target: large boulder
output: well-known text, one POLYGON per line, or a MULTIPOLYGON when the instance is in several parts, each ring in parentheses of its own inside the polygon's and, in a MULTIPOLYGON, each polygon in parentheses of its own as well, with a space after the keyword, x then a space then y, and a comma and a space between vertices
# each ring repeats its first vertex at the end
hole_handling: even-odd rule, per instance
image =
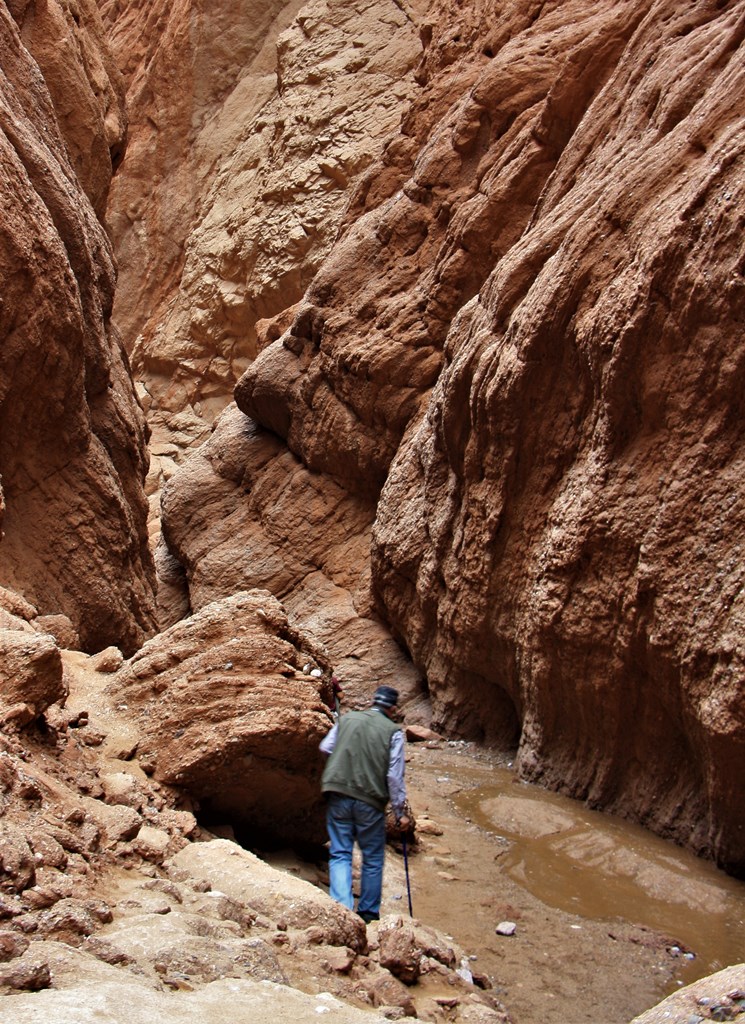
POLYGON ((13 629, 0 629, 0 723, 7 724, 13 722, 22 726, 35 719, 52 704, 64 699, 68 690, 64 682, 61 653, 52 635, 28 633, 13 629))
POLYGON ((227 840, 215 840, 208 843, 191 844, 180 851, 168 862, 167 867, 178 875, 183 872, 210 886, 212 890, 244 903, 255 911, 280 923, 284 929, 297 930, 317 929, 324 944, 348 947, 357 951, 364 951, 367 945, 365 924, 358 916, 309 883, 288 873, 277 871, 246 850, 227 840))
POLYGON ((212 603, 152 639, 113 676, 109 688, 111 698, 128 705, 130 715, 136 715, 141 738, 139 750, 151 762, 156 780, 178 787, 200 802, 206 820, 229 823, 253 836, 277 836, 286 840, 311 841, 324 838, 320 798, 320 776, 323 758, 317 746, 333 724, 327 704, 329 671, 323 648, 291 626, 281 605, 266 591, 253 591, 212 603))

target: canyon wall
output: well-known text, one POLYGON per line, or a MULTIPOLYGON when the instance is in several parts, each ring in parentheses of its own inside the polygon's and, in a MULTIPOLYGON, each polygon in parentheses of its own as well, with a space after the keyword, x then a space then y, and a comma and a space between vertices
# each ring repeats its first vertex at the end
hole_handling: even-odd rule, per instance
POLYGON ((127 83, 130 136, 124 164, 113 185, 108 215, 121 270, 114 311, 138 380, 142 380, 155 436, 187 447, 225 405, 235 383, 256 352, 256 321, 279 313, 300 298, 334 238, 352 179, 377 157, 416 87, 412 75, 422 49, 412 17, 422 2, 323 0, 235 0, 208 8, 191 0, 152 4, 98 0, 127 83))
POLYGON ((522 775, 634 818, 741 873, 745 856, 741 776, 743 749, 741 551, 745 512, 740 492, 743 281, 741 63, 745 17, 743 0, 683 8, 672 0, 542 3, 399 3, 230 6, 205 17, 194 4, 162 8, 100 0, 130 92, 133 135, 108 210, 123 268, 116 310, 165 456, 206 437, 206 426, 229 400, 234 377, 249 363, 210 439, 179 473, 171 463, 163 505, 162 624, 237 590, 269 586, 349 670, 355 701, 380 673, 414 695, 439 729, 515 746, 522 775), (412 659, 398 653, 386 626, 412 659))
POLYGON ((0 236, 0 275, 4 284, 0 312, 0 473, 2 477, 0 565, 2 584, 24 595, 35 613, 69 615, 85 647, 92 649, 115 642, 132 651, 154 627, 153 564, 148 550, 143 482, 147 463, 145 421, 133 389, 127 357, 110 320, 116 276, 111 245, 97 214, 103 215, 114 165, 120 157, 126 134, 122 81, 103 43, 104 31, 93 0, 33 3, 17 0, 0 4, 0 45, 2 52, 0 155, 3 218, 0 236))
POLYGON ((358 179, 342 232, 285 333, 263 349, 235 390, 239 408, 280 435, 303 464, 376 504, 371 579, 378 608, 426 678, 436 725, 471 737, 519 742, 518 765, 522 775, 630 816, 742 873, 745 857, 741 776, 745 761, 743 679, 742 321, 745 304, 742 219, 744 3, 688 8, 662 0, 647 3, 503 5, 496 21, 490 5, 433 5, 416 99, 379 162, 358 179))

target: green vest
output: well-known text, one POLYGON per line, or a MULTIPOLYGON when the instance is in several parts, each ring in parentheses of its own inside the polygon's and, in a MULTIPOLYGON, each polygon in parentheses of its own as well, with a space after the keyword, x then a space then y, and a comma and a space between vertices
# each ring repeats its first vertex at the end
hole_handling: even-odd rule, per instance
POLYGON ((391 736, 401 728, 380 711, 369 709, 364 711, 352 711, 342 716, 339 721, 335 745, 323 773, 321 786, 323 793, 335 792, 358 799, 384 812, 389 796, 387 780, 391 736))

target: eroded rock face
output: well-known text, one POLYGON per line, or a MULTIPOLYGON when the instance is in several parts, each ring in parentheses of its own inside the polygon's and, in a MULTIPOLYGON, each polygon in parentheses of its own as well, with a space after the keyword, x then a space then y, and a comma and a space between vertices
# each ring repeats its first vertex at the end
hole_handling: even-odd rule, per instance
POLYGON ((156 780, 177 786, 199 800, 206 815, 258 834, 310 842, 323 839, 323 818, 319 791, 323 757, 317 747, 333 723, 328 708, 328 663, 326 653, 313 640, 293 630, 281 605, 267 591, 252 591, 215 602, 151 640, 113 676, 108 692, 137 712, 142 751, 150 754, 156 780))
POLYGON ((106 34, 95 0, 58 0, 52 3, 37 4, 28 0, 8 0, 7 7, 17 23, 23 44, 29 51, 41 70, 53 104, 59 127, 67 147, 77 178, 99 217, 104 215, 112 174, 122 156, 126 139, 127 127, 123 81, 106 42, 106 34))
POLYGON ((305 464, 377 502, 372 565, 378 607, 426 675, 438 724, 476 737, 519 739, 522 774, 642 821, 742 873, 745 862, 741 769, 744 756, 742 541, 745 528, 740 421, 744 295, 741 213, 744 138, 739 128, 743 4, 683 10, 671 0, 645 4, 507 6, 495 26, 483 4, 453 16, 448 4, 435 4, 426 56, 418 77, 424 89, 379 163, 358 184, 343 234, 314 280, 288 331, 262 351, 235 391, 239 408, 280 434, 305 464))
POLYGON ((118 642, 131 651, 153 626, 152 563, 146 547, 145 518, 147 509, 142 488, 146 464, 144 419, 135 398, 126 357, 110 322, 115 277, 111 246, 91 203, 103 207, 111 173, 111 150, 122 144, 124 128, 120 88, 108 73, 91 4, 33 4, 0 4, 0 58, 3 66, 0 158, 2 177, 3 232, 0 241, 0 275, 4 283, 0 328, 0 472, 2 479, 0 573, 3 583, 23 594, 41 614, 67 614, 87 648, 118 642))
POLYGON ((161 570, 159 598, 162 625, 167 625, 184 615, 185 606, 197 610, 214 601, 246 588, 266 588, 280 598, 294 622, 322 642, 343 685, 346 703, 366 705, 376 685, 387 682, 409 698, 418 688, 418 675, 372 609, 369 573, 370 532, 375 509, 370 502, 350 494, 330 479, 309 472, 275 435, 258 427, 233 406, 221 415, 210 438, 169 481, 163 496, 163 529, 171 556, 182 570, 171 581, 161 570))
POLYGON ((143 376, 154 409, 164 413, 173 431, 173 416, 188 410, 208 420, 228 402, 235 381, 255 352, 257 319, 274 315, 299 299, 334 238, 352 178, 377 157, 415 88, 413 72, 422 50, 416 26, 423 4, 381 0, 351 4, 345 0, 270 0, 234 0, 206 10, 191 2, 122 5, 99 0, 128 83, 130 140, 121 175, 115 180, 108 212, 122 271, 115 312, 137 374, 143 376))

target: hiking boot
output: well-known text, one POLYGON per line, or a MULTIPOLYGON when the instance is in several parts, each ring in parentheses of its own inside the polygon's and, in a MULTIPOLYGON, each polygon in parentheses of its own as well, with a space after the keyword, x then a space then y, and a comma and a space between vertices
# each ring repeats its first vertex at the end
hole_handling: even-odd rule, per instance
POLYGON ((371 922, 380 920, 380 916, 378 913, 370 912, 361 912, 357 915, 367 924, 371 922))

